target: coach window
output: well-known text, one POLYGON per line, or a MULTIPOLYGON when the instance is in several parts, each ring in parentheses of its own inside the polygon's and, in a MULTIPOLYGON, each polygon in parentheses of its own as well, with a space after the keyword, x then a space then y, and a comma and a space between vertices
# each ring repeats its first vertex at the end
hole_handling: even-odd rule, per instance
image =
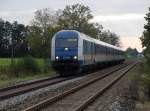
POLYGON ((100 45, 96 44, 96 53, 99 54, 99 46, 100 45))
POLYGON ((91 54, 91 43, 88 41, 84 40, 83 42, 84 54, 91 54))
POLYGON ((108 48, 106 47, 105 46, 106 50, 106 55, 108 55, 108 48))
POLYGON ((57 38, 56 41, 55 45, 57 46, 55 47, 77 47, 78 45, 78 40, 75 38, 67 39, 69 38, 63 39, 57 38))
POLYGON ((107 55, 111 54, 110 53, 109 47, 107 47, 107 55))
POLYGON ((84 54, 87 54, 87 41, 85 40, 83 40, 83 50, 84 54))

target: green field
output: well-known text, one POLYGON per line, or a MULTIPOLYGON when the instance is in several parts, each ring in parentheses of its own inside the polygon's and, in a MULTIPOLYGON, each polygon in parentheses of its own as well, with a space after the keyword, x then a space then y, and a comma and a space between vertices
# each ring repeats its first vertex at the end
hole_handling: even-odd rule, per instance
MULTIPOLYGON (((7 66, 11 64, 11 59, 9 58, 0 58, 0 66, 7 66)), ((38 63, 39 62, 41 65, 44 60, 42 59, 36 59, 38 63)), ((19 60, 19 58, 14 58, 14 62, 15 61, 19 60)))
MULTIPOLYGON (((0 58, 0 87, 6 86, 12 84, 24 81, 31 80, 37 78, 47 77, 50 76, 54 75, 54 71, 51 68, 50 64, 50 60, 45 61, 50 65, 48 66, 47 71, 45 71, 45 67, 47 67, 45 64, 45 63, 44 59, 40 58, 34 58, 34 59, 37 63, 37 65, 39 70, 40 71, 35 73, 24 71, 26 72, 21 72, 21 74, 17 75, 13 75, 15 74, 11 73, 11 71, 7 71, 10 69, 11 65, 11 59, 9 58, 0 58)), ((20 60, 22 59, 20 58, 16 58, 15 57, 14 62, 16 62, 20 60)))
MULTIPOLYGON (((6 67, 11 65, 11 59, 9 58, 0 58, 0 67, 6 67)), ((35 59, 37 62, 40 68, 44 67, 44 59, 39 58, 35 58, 35 59)), ((15 58, 14 61, 15 62, 19 60, 19 58, 15 58)), ((50 60, 48 61, 49 63, 50 65, 50 60)))
POLYGON ((0 67, 3 66, 9 66, 11 62, 11 59, 5 58, 0 58, 0 67))

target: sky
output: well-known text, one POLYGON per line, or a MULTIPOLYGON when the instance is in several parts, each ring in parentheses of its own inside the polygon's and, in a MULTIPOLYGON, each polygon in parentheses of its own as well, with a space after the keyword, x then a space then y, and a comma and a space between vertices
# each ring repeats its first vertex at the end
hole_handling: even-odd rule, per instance
POLYGON ((97 22, 101 24, 103 26, 105 30, 109 30, 119 35, 120 36, 121 44, 122 48, 125 49, 128 47, 136 48, 139 50, 137 51, 142 51, 142 47, 139 38, 142 35, 143 29, 144 31, 143 27, 146 22, 144 18, 145 15, 148 11, 148 7, 150 7, 150 0, 0 0, 0 18, 12 22, 16 20, 20 23, 22 23, 26 25, 30 24, 31 19, 34 17, 34 12, 39 9, 47 8, 51 8, 53 10, 64 9, 66 5, 70 5, 78 3, 89 6, 91 10, 94 17, 91 21, 92 22, 97 22))

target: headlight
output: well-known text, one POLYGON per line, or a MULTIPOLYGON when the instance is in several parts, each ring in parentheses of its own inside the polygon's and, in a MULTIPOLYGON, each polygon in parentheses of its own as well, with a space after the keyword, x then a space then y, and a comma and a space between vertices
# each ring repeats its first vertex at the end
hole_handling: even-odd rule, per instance
POLYGON ((56 59, 59 59, 58 55, 57 57, 56 55, 56 59))
POLYGON ((65 51, 68 51, 68 48, 65 48, 65 51))
POLYGON ((77 59, 77 56, 74 56, 74 59, 77 59))

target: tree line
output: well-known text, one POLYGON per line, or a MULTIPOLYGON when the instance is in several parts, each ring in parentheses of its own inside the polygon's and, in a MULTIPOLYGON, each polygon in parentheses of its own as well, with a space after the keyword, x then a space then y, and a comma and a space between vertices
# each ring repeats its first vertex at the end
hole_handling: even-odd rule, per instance
POLYGON ((16 57, 21 56, 25 56, 23 55, 27 54, 28 49, 27 48, 27 43, 26 39, 27 35, 27 27, 22 24, 18 24, 16 21, 13 23, 7 22, 9 21, 5 21, 1 19, 0 20, 0 57, 10 57, 12 48, 13 48, 14 52, 15 52, 14 55, 16 57))
POLYGON ((142 89, 144 89, 143 91, 145 95, 144 96, 148 98, 146 101, 143 102, 149 102, 150 98, 150 67, 149 69, 150 63, 150 6, 148 12, 145 17, 146 23, 144 26, 144 29, 142 37, 140 37, 142 43, 143 49, 144 47, 143 53, 144 51, 144 55, 146 59, 144 59, 144 63, 142 68, 143 68, 142 72, 143 71, 141 78, 142 78, 142 84, 143 86, 141 87, 145 87, 142 89))
POLYGON ((142 37, 140 38, 142 42, 142 45, 144 49, 143 53, 144 51, 144 55, 146 59, 148 65, 150 65, 150 6, 149 8, 149 12, 146 14, 145 19, 147 23, 144 25, 144 31, 142 37))
POLYGON ((31 21, 30 25, 25 26, 24 24, 20 24, 16 21, 12 23, 0 19, 0 57, 10 57, 13 51, 15 57, 20 57, 28 55, 31 55, 35 57, 43 57, 45 58, 50 57, 51 41, 52 38, 55 33, 60 30, 76 30, 86 34, 92 37, 111 44, 114 45, 118 46, 120 45, 119 36, 116 34, 109 31, 104 30, 102 25, 98 23, 93 23, 89 22, 93 17, 92 13, 89 7, 81 4, 75 4, 73 5, 68 5, 62 10, 60 10, 54 11, 48 8, 38 10, 34 13, 34 17, 31 21))
POLYGON ((131 49, 133 48, 129 47, 126 49, 126 52, 127 56, 137 57, 137 56, 139 53, 137 49, 135 48, 131 49))

